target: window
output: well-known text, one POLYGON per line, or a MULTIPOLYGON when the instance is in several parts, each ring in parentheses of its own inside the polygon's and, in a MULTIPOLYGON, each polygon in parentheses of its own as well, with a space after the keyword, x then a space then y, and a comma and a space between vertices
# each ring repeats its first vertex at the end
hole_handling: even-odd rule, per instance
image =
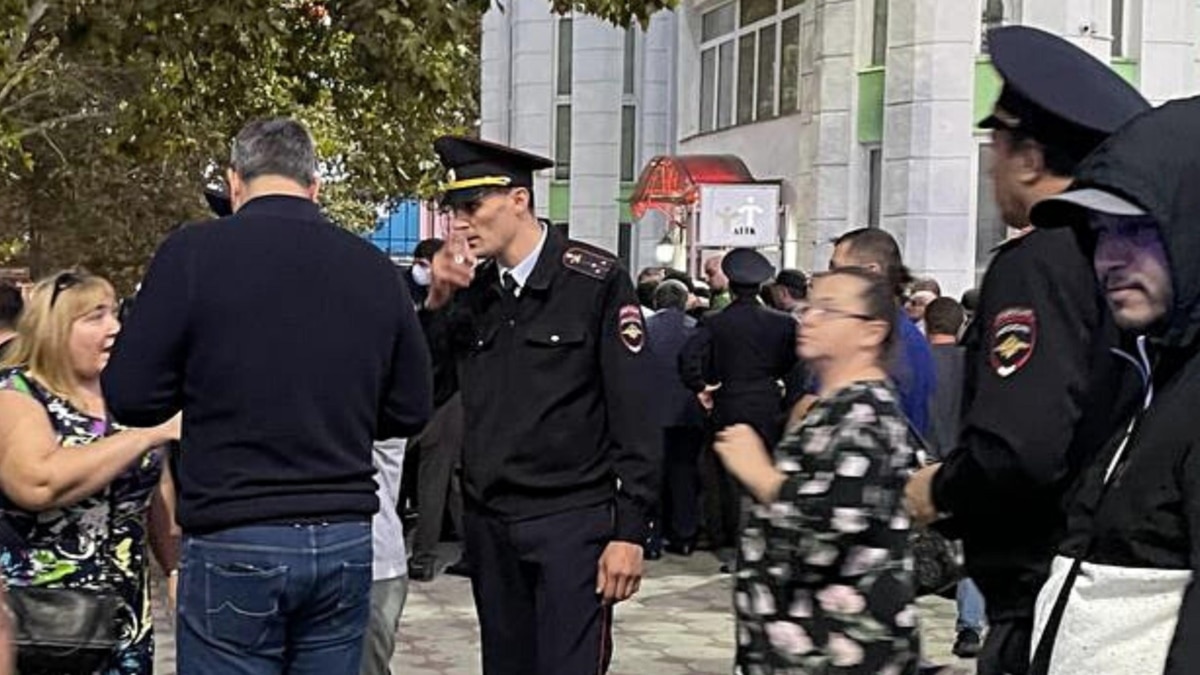
POLYGON ((622 107, 621 124, 620 173, 620 180, 626 182, 636 181, 636 106, 627 104, 622 107))
POLYGON ((982 24, 983 34, 981 40, 981 51, 987 53, 986 32, 992 29, 1008 25, 1021 24, 1021 0, 983 0, 983 6, 982 24))
POLYGON ((885 65, 887 46, 888 6, 890 0, 874 0, 874 7, 872 29, 872 48, 870 65, 875 66, 885 65))
POLYGON ((627 28, 625 32, 623 69, 623 93, 626 95, 633 95, 635 91, 636 57, 636 33, 634 28, 627 28))
POLYGON ((798 14, 782 22, 781 27, 780 82, 780 114, 784 114, 799 111, 800 107, 800 28, 801 18, 798 14))
POLYGON ((800 111, 802 8, 813 5, 802 0, 742 0, 710 10, 701 17, 700 90, 700 132, 723 129, 733 124, 746 124, 800 111))
POLYGON ((622 222, 618 224, 618 257, 626 270, 632 269, 632 223, 622 222))
POLYGON ((977 173, 977 193, 976 256, 976 281, 981 281, 994 247, 1008 237, 1008 228, 995 201, 995 195, 990 174, 990 169, 994 154, 991 144, 984 143, 979 146, 977 173))
POLYGON ((571 141, 571 104, 561 104, 556 107, 555 124, 555 179, 566 180, 570 179, 571 141))
POLYGON ((573 28, 572 18, 562 18, 559 22, 559 28, 557 50, 557 79, 556 94, 561 95, 568 95, 572 94, 573 28))
POLYGON ((1120 58, 1126 56, 1125 47, 1125 24, 1126 20, 1125 9, 1125 4, 1123 0, 1111 0, 1111 32, 1112 36, 1111 51, 1111 56, 1115 58, 1120 58))
POLYGON ((882 175, 882 148, 877 146, 867 148, 868 182, 868 195, 867 226, 872 227, 881 227, 882 175))

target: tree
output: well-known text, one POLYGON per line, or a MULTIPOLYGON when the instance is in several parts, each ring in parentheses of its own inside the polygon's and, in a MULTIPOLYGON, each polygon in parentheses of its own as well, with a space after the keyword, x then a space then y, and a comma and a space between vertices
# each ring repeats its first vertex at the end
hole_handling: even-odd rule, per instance
MULTIPOLYGON (((327 183, 322 200, 334 220, 357 231, 372 227, 378 208, 403 195, 429 195, 436 186, 432 140, 442 133, 469 133, 476 120, 480 19, 490 0, 60 0, 0 0, 0 264, 25 264, 38 275, 59 267, 83 263, 129 289, 161 236, 176 223, 204 215, 201 187, 220 175, 227 160, 229 140, 246 121, 262 116, 291 115, 307 123, 316 137, 327 183)), ((588 11, 620 25, 647 19, 665 0, 588 0, 580 4, 552 0, 555 9, 588 11)))

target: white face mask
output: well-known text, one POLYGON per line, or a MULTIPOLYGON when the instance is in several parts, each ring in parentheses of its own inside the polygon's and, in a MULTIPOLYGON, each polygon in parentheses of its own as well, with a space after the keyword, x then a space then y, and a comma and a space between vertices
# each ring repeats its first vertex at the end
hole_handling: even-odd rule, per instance
POLYGON ((414 264, 411 269, 411 273, 414 280, 419 286, 429 286, 431 282, 431 276, 429 268, 421 264, 414 264))

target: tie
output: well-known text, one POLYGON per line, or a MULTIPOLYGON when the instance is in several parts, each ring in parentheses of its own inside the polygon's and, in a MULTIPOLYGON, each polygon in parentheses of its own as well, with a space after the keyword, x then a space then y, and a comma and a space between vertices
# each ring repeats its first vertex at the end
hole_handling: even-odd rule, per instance
POLYGON ((504 272, 501 281, 501 285, 506 294, 515 297, 517 288, 517 281, 510 272, 504 272))

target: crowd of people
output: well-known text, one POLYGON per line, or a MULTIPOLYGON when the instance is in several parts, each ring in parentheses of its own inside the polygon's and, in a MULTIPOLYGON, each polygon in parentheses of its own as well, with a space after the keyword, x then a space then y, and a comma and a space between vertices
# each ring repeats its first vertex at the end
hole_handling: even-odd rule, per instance
POLYGON ((1005 88, 983 127, 992 130, 996 202, 1017 234, 999 246, 979 289, 953 300, 934 279, 911 279, 898 241, 883 229, 852 228, 834 240, 825 271, 776 270, 760 252, 742 248, 707 256, 699 280, 680 270, 648 267, 633 280, 610 253, 570 239, 535 216, 533 178, 550 160, 473 138, 445 136, 434 147, 447 173, 440 204, 454 219, 447 239, 422 242, 406 271, 322 214, 315 145, 302 123, 282 118, 250 122, 234 139, 224 194, 209 195, 217 219, 178 228, 159 246, 134 303, 122 303, 107 280, 78 269, 50 275, 27 290, 0 287, 0 571, 8 591, 0 621, 0 674, 145 675, 153 671, 150 557, 167 573, 167 602, 175 609, 179 673, 387 673, 410 582, 435 579, 445 514, 463 542, 452 571, 470 577, 479 622, 484 675, 573 675, 608 671, 615 606, 639 593, 647 560, 711 549, 731 577, 737 675, 920 673, 939 669, 923 660, 918 593, 954 595, 959 615, 954 653, 976 658, 980 675, 1187 674, 1199 669, 1200 594, 1192 584, 1200 552, 1200 457, 1190 407, 1200 391, 1199 193, 1189 183, 1200 169, 1200 98, 1154 108, 1106 66, 1068 42, 1032 28, 994 29, 987 42, 1005 88), (935 584, 921 539, 962 547, 965 573, 945 566, 935 584), (409 558, 404 519, 415 508, 409 558))

